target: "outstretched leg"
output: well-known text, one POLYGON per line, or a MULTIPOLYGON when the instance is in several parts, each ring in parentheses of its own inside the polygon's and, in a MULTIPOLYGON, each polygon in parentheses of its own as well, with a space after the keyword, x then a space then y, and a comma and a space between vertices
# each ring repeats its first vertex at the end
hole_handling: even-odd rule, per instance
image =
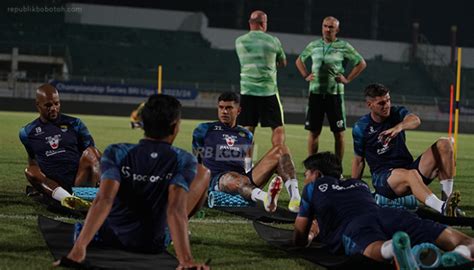
POLYGON ((24 172, 27 179, 34 188, 40 192, 44 193, 52 198, 52 194, 54 190, 60 186, 58 183, 46 177, 41 171, 38 166, 28 166, 25 170, 24 172))

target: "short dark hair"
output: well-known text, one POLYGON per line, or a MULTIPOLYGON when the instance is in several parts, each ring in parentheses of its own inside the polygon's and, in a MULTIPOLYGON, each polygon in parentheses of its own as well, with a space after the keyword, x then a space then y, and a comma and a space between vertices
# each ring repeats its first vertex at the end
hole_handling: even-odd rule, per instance
POLYGON ((388 88, 382 84, 378 83, 372 83, 374 84, 369 84, 365 89, 365 95, 366 99, 368 97, 372 98, 384 96, 391 91, 388 88))
POLYGON ((141 118, 143 122, 143 128, 145 132, 145 136, 157 139, 161 139, 173 134, 175 127, 181 116, 181 103, 174 97, 162 94, 156 94, 149 97, 141 112, 141 118))
POLYGON ((218 102, 223 101, 233 101, 238 104, 240 104, 240 96, 236 93, 228 91, 221 94, 218 98, 218 102))
POLYGON ((334 154, 330 152, 319 152, 321 153, 314 154, 310 156, 303 161, 304 167, 308 170, 318 170, 325 176, 331 176, 336 178, 340 178, 342 171, 342 165, 340 159, 334 154))

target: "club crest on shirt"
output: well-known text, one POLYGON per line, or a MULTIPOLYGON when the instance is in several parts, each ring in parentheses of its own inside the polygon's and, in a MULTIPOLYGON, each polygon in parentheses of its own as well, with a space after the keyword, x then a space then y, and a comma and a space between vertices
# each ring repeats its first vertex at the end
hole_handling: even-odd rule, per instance
POLYGON ((319 185, 318 188, 321 192, 326 192, 328 188, 328 184, 326 183, 319 185))
POLYGON ((231 147, 234 146, 235 142, 237 138, 236 136, 231 135, 223 134, 223 136, 225 140, 227 145, 231 147))
POLYGON ((57 149, 59 146, 59 141, 61 140, 61 136, 60 134, 56 134, 58 135, 50 136, 46 137, 45 139, 50 146, 53 150, 57 149))
POLYGON ((68 126, 66 125, 60 125, 60 128, 62 132, 67 132, 68 130, 68 126))
POLYGON ((375 130, 373 126, 370 126, 369 129, 368 135, 371 135, 377 132, 377 130, 375 130))

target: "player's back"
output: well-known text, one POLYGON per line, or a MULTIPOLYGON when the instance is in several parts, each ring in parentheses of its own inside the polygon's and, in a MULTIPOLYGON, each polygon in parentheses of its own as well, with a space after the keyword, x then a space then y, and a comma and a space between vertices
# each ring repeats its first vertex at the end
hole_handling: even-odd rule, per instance
POLYGON ((372 195, 368 186, 364 181, 356 179, 340 180, 333 177, 322 177, 307 185, 304 191, 303 200, 311 205, 305 206, 303 202, 304 207, 310 207, 312 210, 320 225, 320 233, 321 237, 332 238, 340 232, 349 221, 358 216, 377 211, 378 207, 372 195))
POLYGON ((235 45, 241 68, 241 94, 261 96, 267 96, 275 94, 277 90, 277 83, 276 76, 277 72, 276 65, 277 58, 285 58, 283 50, 280 41, 276 38, 268 34, 261 31, 250 31, 250 32, 236 39, 235 45))
POLYGON ((112 179, 120 182, 120 187, 109 216, 107 220, 110 226, 124 244, 134 246, 134 242, 141 243, 152 240, 155 245, 161 245, 166 225, 166 215, 169 185, 174 184, 181 186, 187 190, 194 176, 196 168, 196 162, 194 157, 183 150, 176 148, 165 142, 143 139, 137 144, 117 144, 109 146, 105 151, 101 161, 102 179, 112 179), (148 237, 142 233, 147 231, 148 237))

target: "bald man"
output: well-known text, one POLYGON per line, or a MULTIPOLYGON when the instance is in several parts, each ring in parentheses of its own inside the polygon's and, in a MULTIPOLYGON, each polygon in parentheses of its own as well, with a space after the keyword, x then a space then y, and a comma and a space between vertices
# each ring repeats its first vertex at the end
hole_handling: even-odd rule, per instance
POLYGON ((311 42, 307 46, 296 60, 296 65, 304 80, 309 81, 309 99, 306 112, 305 129, 309 131, 308 140, 308 154, 311 155, 318 152, 319 138, 322 128, 325 115, 327 116, 330 127, 335 139, 335 153, 341 161, 343 160, 344 148, 344 131, 346 127, 346 120, 344 104, 344 86, 356 78, 366 67, 366 62, 362 57, 348 42, 338 39, 336 36, 340 29, 339 22, 336 18, 330 16, 325 18, 322 23, 322 38, 311 42), (311 73, 306 69, 305 62, 310 57, 312 62, 311 73), (346 77, 345 73, 345 65, 347 61, 353 68, 346 77))
POLYGON ((283 145, 285 138, 283 111, 279 96, 277 85, 277 67, 285 67, 287 64, 286 57, 279 39, 266 33, 267 29, 267 15, 263 12, 259 10, 252 12, 249 20, 250 32, 237 38, 235 42, 236 50, 240 62, 241 70, 240 76, 241 112, 238 118, 238 124, 243 126, 255 134, 255 129, 260 121, 261 127, 270 127, 272 130, 272 146, 283 145))
POLYGON ((96 186, 100 176, 99 167, 100 153, 95 147, 93 139, 84 123, 79 119, 60 113, 60 101, 57 89, 49 84, 45 84, 36 89, 36 107, 39 113, 39 117, 21 129, 19 135, 28 155, 28 165, 25 171, 26 178, 37 190, 59 201, 65 206, 71 208, 87 207, 86 202, 79 200, 71 195, 73 186, 96 186))

